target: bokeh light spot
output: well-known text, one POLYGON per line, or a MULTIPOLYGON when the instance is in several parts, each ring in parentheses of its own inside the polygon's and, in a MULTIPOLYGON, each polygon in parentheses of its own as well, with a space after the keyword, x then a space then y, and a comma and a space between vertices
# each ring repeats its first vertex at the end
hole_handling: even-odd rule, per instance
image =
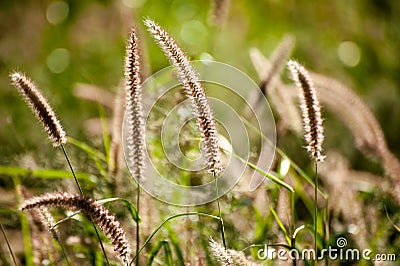
POLYGON ((59 48, 54 50, 48 55, 46 63, 47 63, 47 66, 51 72, 56 73, 62 73, 69 66, 70 60, 70 54, 68 50, 63 48, 59 48))
POLYGON ((67 19, 69 14, 69 4, 63 1, 55 1, 50 4, 47 9, 46 14, 47 19, 50 24, 56 25, 61 23, 67 19))
POLYGON ((195 20, 191 20, 184 23, 181 29, 180 34, 182 39, 186 42, 192 45, 205 45, 208 34, 207 29, 204 24, 199 21, 195 20))
POLYGON ((199 57, 200 60, 207 61, 214 61, 214 58, 211 54, 204 52, 205 53, 201 53, 199 57))
POLYGON ((127 6, 125 7, 134 8, 138 8, 142 6, 146 1, 147 0, 122 0, 123 5, 127 6))
POLYGON ((192 4, 187 2, 182 2, 176 1, 172 4, 171 9, 175 18, 179 21, 183 22, 193 18, 196 15, 197 11, 196 6, 192 4))
POLYGON ((353 42, 349 41, 345 41, 341 43, 340 44, 338 48, 338 55, 340 60, 346 65, 352 67, 354 67, 359 64, 361 57, 361 52, 358 46, 358 45, 353 42))

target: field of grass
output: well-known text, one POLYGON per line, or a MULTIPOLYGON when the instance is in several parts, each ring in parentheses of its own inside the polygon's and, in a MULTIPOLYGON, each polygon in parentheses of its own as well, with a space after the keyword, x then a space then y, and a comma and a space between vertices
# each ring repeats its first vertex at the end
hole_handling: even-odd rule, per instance
MULTIPOLYGON (((185 0, 19 1, 0 1, 0 224, 0 265, 120 265, 130 245, 129 263, 142 265, 397 265, 399 260, 400 192, 400 75, 400 16, 400 2, 387 0, 349 1, 214 0, 206 1, 185 0), (239 76, 251 79, 254 86, 245 98, 228 93, 226 84, 202 83, 218 121, 213 130, 200 91, 189 92, 196 83, 190 73, 188 87, 177 86, 163 93, 165 84, 186 78, 187 63, 175 63, 176 70, 164 71, 177 60, 183 60, 176 48, 181 48, 191 60, 207 60, 224 63, 237 69, 237 76, 219 74, 228 83, 239 76), (299 62, 307 69, 315 86, 316 96, 322 107, 323 133, 319 136, 311 134, 311 141, 323 136, 322 148, 326 160, 317 163, 305 148, 315 145, 304 139, 304 121, 294 78, 286 67, 290 58, 299 62), (12 72, 22 72, 32 79, 54 110, 67 136, 66 140, 48 140, 48 133, 36 119, 16 90, 21 79, 12 72), (140 69, 137 75, 144 84, 141 98, 136 94, 125 96, 126 69, 139 70, 124 60, 132 26, 136 34, 140 69), (211 199, 198 204, 178 204, 195 200, 152 181, 159 176, 165 176, 168 182, 190 188, 208 184, 212 189, 192 197, 211 199), (130 109, 132 127, 121 125, 127 104, 143 103, 145 112, 151 100, 154 105, 143 121, 146 129, 145 150, 141 150, 140 109, 130 109), (239 141, 230 138, 242 127, 233 127, 231 113, 220 111, 218 102, 223 102, 235 111, 248 135, 239 141), (319 255, 331 249, 336 250, 317 262, 309 258, 293 260, 288 252, 315 249, 315 244, 319 255), (155 28, 144 20, 153 20, 164 29, 176 43, 169 54, 155 28), (226 170, 230 164, 240 165, 245 171, 228 172, 229 181, 218 177, 216 157, 226 170), (251 113, 249 107, 257 109, 263 97, 254 100, 254 95, 264 95, 273 113, 251 113), (196 120, 189 116, 195 107, 184 101, 189 93, 200 106, 196 120), (248 189, 255 174, 266 179, 254 190, 248 189), (360 251, 360 259, 334 257, 355 250, 360 251), (267 252, 267 248, 286 251, 285 259, 267 252), (28 207, 36 200, 47 201, 45 208, 28 207), (139 152, 147 152, 152 164, 142 158, 139 152), (122 143, 122 137, 131 134, 135 137, 122 143), (212 145, 213 137, 217 137, 220 149, 212 145), (236 148, 248 148, 244 156, 236 148), (253 126, 266 126, 266 132, 253 126), (45 194, 64 191, 71 194, 45 194), (21 211, 21 206, 33 209, 21 211), (316 200, 316 181, 319 187, 316 200), (367 249, 367 258, 362 256, 367 249)), ((194 63, 201 76, 209 69, 220 69, 222 65, 194 63)), ((319 129, 311 120, 311 131, 319 129)))

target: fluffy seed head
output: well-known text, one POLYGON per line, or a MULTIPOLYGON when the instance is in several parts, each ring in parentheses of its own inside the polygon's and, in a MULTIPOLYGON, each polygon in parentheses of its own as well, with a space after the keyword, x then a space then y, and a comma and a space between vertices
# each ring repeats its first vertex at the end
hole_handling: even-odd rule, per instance
POLYGON ((94 199, 81 196, 65 192, 56 192, 54 193, 49 193, 29 199, 24 201, 21 210, 29 210, 34 208, 47 207, 51 206, 63 208, 70 210, 79 210, 97 225, 106 235, 110 239, 119 258, 126 264, 130 262, 131 256, 131 251, 129 243, 122 227, 113 214, 106 208, 102 205, 97 203, 94 199))
POLYGON ((41 123, 53 144, 54 147, 56 147, 66 143, 66 135, 63 129, 61 124, 52 108, 46 99, 40 91, 32 81, 27 77, 23 74, 18 72, 12 72, 10 76, 12 83, 16 88, 27 104, 31 109, 37 118, 41 123))
POLYGON ((133 176, 139 180, 143 176, 144 168, 145 148, 144 125, 142 114, 142 109, 140 70, 140 61, 138 43, 134 28, 132 28, 127 44, 125 62, 125 82, 127 101, 127 107, 128 137, 127 141, 128 155, 128 164, 133 168, 133 176))
POLYGON ((282 40, 278 47, 274 50, 270 57, 270 60, 268 70, 264 75, 265 75, 261 81, 260 87, 265 95, 268 91, 272 86, 275 86, 275 82, 278 78, 284 68, 286 62, 293 49, 295 42, 294 37, 290 35, 286 35, 282 40))
POLYGON ((151 20, 146 20, 144 22, 154 39, 164 52, 165 54, 176 69, 180 79, 183 85, 185 94, 190 100, 197 125, 201 135, 202 148, 208 162, 209 172, 216 176, 219 175, 222 170, 221 155, 217 135, 216 124, 213 116, 211 107, 206 96, 204 88, 200 81, 198 76, 188 58, 182 50, 164 29, 151 20))
POLYGON ((291 73, 292 78, 295 82, 297 87, 298 87, 302 113, 304 130, 305 132, 304 136, 307 144, 307 149, 311 157, 316 161, 323 161, 324 157, 322 153, 322 144, 324 140, 324 129, 322 123, 321 109, 313 83, 306 69, 297 62, 292 60, 288 61, 288 67, 291 73))
POLYGON ((225 249, 223 246, 216 242, 212 239, 210 239, 209 244, 211 252, 214 258, 223 266, 228 266, 245 265, 254 266, 261 265, 254 262, 247 260, 243 252, 240 252, 235 250, 229 249, 225 249))

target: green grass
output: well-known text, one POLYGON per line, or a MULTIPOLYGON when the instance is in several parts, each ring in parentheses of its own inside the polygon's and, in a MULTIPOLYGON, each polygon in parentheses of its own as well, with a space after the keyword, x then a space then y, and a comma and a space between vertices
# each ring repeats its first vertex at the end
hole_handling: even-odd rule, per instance
MULTIPOLYGON (((296 46, 292 56, 314 71, 333 77, 352 87, 370 107, 382 126, 389 148, 397 157, 400 153, 400 110, 398 46, 400 35, 398 31, 400 6, 396 1, 334 1, 327 3, 320 1, 233 1, 225 24, 216 27, 210 23, 211 3, 202 1, 139 1, 142 5, 132 9, 122 4, 129 1, 69 1, 69 15, 61 24, 51 25, 45 17, 50 2, 26 1, 5 1, 0 4, 0 26, 5 37, 0 46, 0 139, 0 221, 19 265, 33 265, 36 257, 35 237, 48 238, 48 232, 36 232, 29 216, 17 210, 23 200, 19 190, 23 185, 31 196, 53 191, 76 191, 72 176, 60 150, 52 149, 42 130, 9 83, 9 72, 15 69, 23 71, 35 81, 54 107, 69 137, 66 148, 77 177, 85 194, 98 200, 115 214, 127 233, 132 249, 136 250, 135 224, 140 223, 140 265, 182 265, 200 262, 206 265, 218 265, 208 246, 210 237, 222 245, 219 214, 215 203, 185 208, 166 204, 141 192, 140 214, 136 209, 136 183, 129 175, 122 157, 122 171, 116 176, 109 173, 110 143, 112 137, 108 127, 112 111, 95 103, 79 99, 72 94, 76 83, 89 83, 114 92, 123 78, 123 59, 128 28, 135 24, 139 26, 144 62, 143 75, 147 77, 169 64, 145 30, 141 19, 149 17, 165 27, 192 59, 203 58, 207 54, 216 60, 235 66, 259 82, 248 55, 249 48, 257 47, 268 57, 285 34, 290 33, 296 37, 296 46), (354 67, 345 64, 339 57, 338 48, 343 41, 353 41, 361 52, 360 62, 354 67), (54 73, 47 64, 50 54, 57 48, 67 48, 69 56, 68 65, 61 73, 54 73), (101 134, 91 135, 87 129, 89 118, 101 118, 95 126, 101 134)), ((277 260, 259 260, 256 253, 265 244, 303 250, 314 246, 314 169, 308 158, 301 135, 288 131, 279 131, 280 119, 272 105, 278 127, 277 138, 276 163, 269 173, 257 168, 253 156, 247 164, 246 176, 235 188, 220 199, 227 248, 244 252, 249 259, 265 265, 277 265, 277 260), (257 191, 247 191, 246 178, 254 169, 267 177, 257 191), (291 163, 287 171, 280 171, 284 160, 291 163), (286 192, 289 200, 284 205, 278 204, 286 192)), ((339 236, 348 239, 348 248, 358 248, 363 234, 367 237, 368 248, 379 253, 396 253, 400 244, 398 227, 400 223, 399 206, 390 193, 391 186, 378 159, 366 156, 358 150, 351 133, 334 114, 324 109, 326 139, 325 150, 336 150, 347 159, 348 169, 364 173, 363 178, 343 172, 349 183, 337 190, 326 179, 338 175, 339 165, 320 178, 317 240, 319 249, 335 246, 339 236), (344 194, 338 192, 349 193, 354 200, 343 209, 337 206, 344 194), (351 216, 353 208, 361 208, 361 216, 351 216)), ((105 261, 91 222, 77 214, 51 209, 57 222, 62 245, 72 265, 103 265, 105 261)), ((213 180, 203 171, 189 173, 173 167, 164 157, 164 150, 157 134, 168 108, 175 105, 176 93, 164 96, 151 118, 153 134, 148 148, 161 174, 170 176, 171 181, 184 185, 199 184, 213 180)), ((195 157, 199 152, 195 126, 189 123, 182 140, 186 154, 195 157)), ((58 244, 51 241, 39 247, 43 253, 51 253, 51 265, 68 265, 58 244)), ((109 240, 99 232, 111 265, 118 265, 109 240)), ((5 245, 0 252, 0 265, 13 265, 13 259, 5 245)), ((253 129, 252 136, 258 139, 266 137, 253 129)), ((287 73, 282 72, 282 81, 290 84, 287 73)), ((360 261, 361 265, 370 265, 369 261, 360 261)))

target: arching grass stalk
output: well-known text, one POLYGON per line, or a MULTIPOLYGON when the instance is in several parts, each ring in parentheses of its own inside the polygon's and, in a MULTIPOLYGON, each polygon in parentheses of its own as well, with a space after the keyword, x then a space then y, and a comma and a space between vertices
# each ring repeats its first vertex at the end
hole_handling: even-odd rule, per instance
POLYGON ((189 99, 196 122, 197 127, 200 133, 200 138, 201 146, 207 161, 209 173, 213 175, 215 181, 218 209, 220 220, 221 230, 224 246, 226 249, 226 243, 223 220, 222 220, 217 180, 217 177, 223 170, 220 147, 219 145, 217 129, 211 106, 206 95, 204 87, 200 81, 199 76, 188 57, 173 38, 169 35, 167 31, 150 19, 146 19, 144 23, 155 41, 160 47, 168 59, 174 66, 184 89, 185 96, 189 99))
MULTIPOLYGON (((274 145, 270 139, 266 136, 258 129, 248 121, 245 117, 241 116, 240 116, 245 125, 258 134, 271 145, 275 147, 276 152, 283 158, 289 160, 290 164, 291 167, 304 179, 312 186, 315 187, 314 180, 307 175, 302 168, 298 165, 281 149, 277 146, 274 145)), ((328 197, 326 193, 319 187, 318 186, 318 191, 322 197, 326 199, 328 197)), ((256 166, 248 162, 247 164, 251 167, 258 171, 256 168, 256 166)), ((266 177, 270 178, 269 176, 273 177, 273 176, 266 173, 266 177)), ((236 157, 239 159, 241 158, 236 157)), ((276 180, 271 179, 274 181, 276 180)), ((241 160, 244 161, 244 159, 241 160)))
POLYGON ((62 241, 57 240, 58 244, 59 244, 64 257, 66 261, 69 266, 71 265, 68 259, 67 255, 63 246, 61 242, 62 241))
MULTIPOLYGON (((127 146, 128 154, 127 158, 132 176, 136 179, 137 183, 136 210, 139 215, 140 209, 140 181, 143 177, 145 161, 145 137, 144 122, 142 109, 141 79, 141 74, 139 50, 138 40, 135 28, 131 28, 129 37, 127 41, 126 50, 124 70, 127 108, 126 110, 128 127, 128 133, 127 146)), ((138 218, 136 225, 136 253, 138 253, 140 242, 140 221, 138 218)), ((139 265, 139 259, 137 256, 136 263, 137 266, 139 265)))
POLYGON ((216 198, 218 210, 218 215, 220 219, 219 219, 221 230, 221 236, 223 241, 223 245, 226 250, 227 248, 226 244, 225 231, 224 224, 221 212, 220 203, 219 194, 219 190, 218 185, 217 178, 214 174, 214 178, 216 190, 216 198))
MULTIPOLYGON (((48 209, 48 208, 42 206, 34 210, 30 210, 30 214, 33 220, 33 222, 39 230, 40 231, 48 231, 51 235, 53 239, 57 242, 60 247, 64 257, 68 265, 70 265, 67 255, 61 242, 60 237, 58 230, 54 227, 55 223, 54 217, 53 217, 48 209)), ((23 196, 26 198, 27 194, 23 196)))
POLYGON ((9 240, 7 236, 4 228, 2 223, 0 223, 1 228, 2 232, 7 244, 9 250, 12 257, 12 259, 14 263, 14 265, 17 265, 16 261, 15 256, 11 247, 9 240))
POLYGON ((130 261, 131 255, 130 245, 123 228, 115 216, 106 208, 93 199, 92 198, 88 198, 78 194, 73 194, 65 192, 56 192, 54 193, 49 193, 39 196, 38 196, 25 200, 21 207, 21 210, 26 211, 33 210, 42 207, 56 207, 71 210, 80 209, 84 215, 99 227, 112 243, 115 251, 119 259, 126 264, 130 261))
MULTIPOLYGON (((19 72, 11 72, 10 77, 11 81, 26 103, 31 109, 34 114, 43 127, 54 147, 61 147, 79 190, 83 197, 83 192, 80 186, 73 169, 63 144, 67 143, 66 134, 59 119, 46 98, 30 78, 19 72)), ((110 265, 100 237, 94 223, 93 224, 94 229, 101 245, 102 250, 108 265, 110 265)))
MULTIPOLYGON (((66 159, 72 174, 79 191, 82 196, 84 196, 84 194, 82 190, 78 180, 76 176, 71 163, 68 156, 63 144, 61 144, 61 148, 66 159)), ((110 265, 105 249, 98 231, 94 222, 92 220, 92 225, 98 239, 104 256, 106 260, 107 265, 110 265)))
POLYGON ((316 238, 317 236, 318 218, 318 171, 317 162, 313 162, 315 163, 315 177, 314 181, 315 185, 314 192, 314 235, 315 239, 314 244, 314 249, 317 257, 317 242, 316 238))
POLYGON ((209 217, 215 219, 220 220, 220 217, 212 215, 206 213, 194 212, 188 212, 184 213, 180 213, 172 216, 163 221, 152 233, 146 240, 139 250, 138 252, 129 264, 129 266, 133 263, 142 251, 152 239, 161 229, 167 222, 176 218, 186 216, 191 216, 195 215, 209 217))
MULTIPOLYGON (((322 144, 324 140, 324 129, 322 123, 321 107, 317 97, 313 82, 310 77, 307 70, 296 61, 292 60, 288 62, 288 67, 290 71, 292 78, 295 82, 298 89, 298 93, 300 101, 303 121, 304 133, 304 138, 307 144, 307 150, 309 153, 310 157, 315 164, 314 195, 314 245, 315 253, 317 256, 317 242, 318 212, 318 162, 322 162, 325 156, 322 153, 322 144)), ((315 259, 315 264, 318 264, 315 259)))
MULTIPOLYGON (((136 224, 136 254, 140 253, 139 252, 140 238, 140 220, 138 220, 136 224)), ((137 188, 136 206, 136 207, 138 214, 140 210, 140 185, 138 181, 137 188)), ((139 264, 139 258, 137 255, 136 260, 136 266, 140 265, 139 264)))

